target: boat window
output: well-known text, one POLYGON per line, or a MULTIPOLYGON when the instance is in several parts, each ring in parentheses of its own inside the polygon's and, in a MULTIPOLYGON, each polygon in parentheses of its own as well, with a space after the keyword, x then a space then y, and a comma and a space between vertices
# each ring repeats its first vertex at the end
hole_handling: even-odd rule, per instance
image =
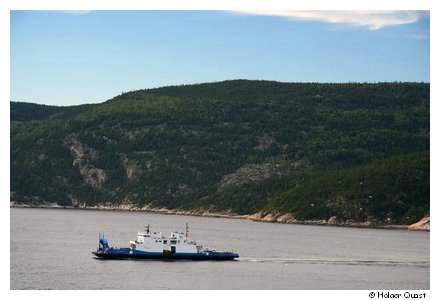
POLYGON ((176 244, 176 240, 171 240, 171 244, 176 244))
POLYGON ((163 244, 167 244, 167 240, 165 240, 164 239, 163 244))

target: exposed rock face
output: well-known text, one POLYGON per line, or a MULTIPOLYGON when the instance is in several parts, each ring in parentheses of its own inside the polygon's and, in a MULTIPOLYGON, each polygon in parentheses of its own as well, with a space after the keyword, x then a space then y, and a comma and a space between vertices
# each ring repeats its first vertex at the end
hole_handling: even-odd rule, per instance
POLYGON ((98 151, 95 150, 82 144, 72 135, 65 139, 64 143, 69 149, 71 153, 74 158, 73 164, 76 165, 80 165, 90 160, 96 159, 100 156, 99 155, 98 151))
POLYGON ((83 166, 79 166, 79 168, 80 172, 84 179, 87 184, 95 188, 101 188, 102 186, 108 178, 108 176, 105 170, 96 168, 90 165, 87 165, 83 166))
POLYGON ((89 185, 95 188, 100 189, 107 180, 108 179, 108 175, 105 170, 97 168, 89 161, 99 158, 99 152, 80 143, 75 137, 71 135, 65 139, 64 144, 68 147, 73 158, 74 158, 73 163, 74 166, 78 166, 80 174, 83 176, 85 182, 89 185))
POLYGON ((328 221, 328 224, 331 225, 337 225, 338 223, 337 217, 336 216, 332 216, 328 221))
POLYGON ((285 214, 270 214, 272 213, 267 214, 263 212, 259 212, 251 215, 246 216, 246 219, 263 222, 284 223, 289 224, 298 223, 298 222, 294 217, 293 215, 289 213, 285 214))
POLYGON ((409 226, 408 230, 416 230, 429 231, 430 229, 430 218, 429 216, 423 218, 419 221, 409 226))
POLYGON ((336 216, 331 217, 327 220, 297 220, 293 215, 289 213, 285 214, 269 213, 265 212, 260 212, 245 216, 237 216, 244 218, 255 221, 262 222, 271 222, 275 223, 296 224, 319 225, 350 227, 372 228, 405 229, 412 230, 429 231, 429 217, 424 218, 420 221, 410 226, 406 225, 400 225, 378 224, 371 221, 367 221, 361 222, 353 220, 342 221, 338 220, 336 216))
POLYGON ((281 175, 280 166, 276 164, 266 163, 264 164, 248 164, 240 168, 233 173, 224 176, 221 180, 219 186, 219 191, 222 191, 229 187, 233 186, 237 186, 247 182, 254 181, 259 181, 274 175, 281 175))
POLYGON ((129 180, 137 178, 142 172, 141 171, 136 161, 132 161, 125 157, 124 156, 122 160, 125 168, 126 175, 129 180))
POLYGON ((272 136, 271 136, 266 133, 264 133, 263 136, 259 137, 258 139, 259 145, 256 147, 255 148, 259 150, 265 150, 269 149, 272 145, 276 144, 276 139, 272 136))
POLYGON ((128 179, 132 179, 138 177, 138 176, 140 172, 136 164, 130 164, 125 167, 126 169, 126 174, 128 179))

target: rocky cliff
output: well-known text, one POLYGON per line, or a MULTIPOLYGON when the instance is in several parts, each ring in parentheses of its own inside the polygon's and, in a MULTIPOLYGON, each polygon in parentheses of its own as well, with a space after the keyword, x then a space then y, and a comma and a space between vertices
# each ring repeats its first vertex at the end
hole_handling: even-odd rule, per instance
POLYGON ((238 80, 214 83, 135 91, 122 94, 106 102, 91 106, 57 108, 11 103, 11 202, 32 205, 55 203, 60 206, 108 207, 126 205, 130 207, 249 216, 269 221, 342 223, 355 221, 382 224, 411 224, 429 214, 429 84, 418 83, 337 84, 289 83, 238 80))

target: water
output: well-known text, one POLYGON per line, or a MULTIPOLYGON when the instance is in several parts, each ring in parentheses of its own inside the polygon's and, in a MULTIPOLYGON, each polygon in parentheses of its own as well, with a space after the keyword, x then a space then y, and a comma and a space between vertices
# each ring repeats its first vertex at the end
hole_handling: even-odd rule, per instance
POLYGON ((368 229, 262 223, 245 220, 167 215, 138 212, 11 208, 11 246, 10 261, 11 289, 370 289, 429 289, 430 258, 429 253, 429 233, 394 230, 368 229), (159 230, 166 235, 177 229, 184 231, 186 221, 190 226, 190 238, 206 246, 220 250, 234 250, 241 255, 240 260, 222 262, 206 261, 98 260, 90 253, 98 247, 98 232, 105 232, 112 246, 128 246, 128 241, 136 239, 136 232, 149 222, 152 230, 159 230))

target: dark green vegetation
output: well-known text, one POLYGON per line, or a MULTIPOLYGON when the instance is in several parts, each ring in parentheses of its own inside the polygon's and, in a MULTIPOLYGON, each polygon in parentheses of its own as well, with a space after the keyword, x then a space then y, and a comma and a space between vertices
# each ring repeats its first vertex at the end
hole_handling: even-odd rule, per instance
POLYGON ((123 94, 99 105, 57 108, 45 107, 43 111, 31 109, 11 102, 11 201, 29 203, 57 202, 62 205, 131 204, 142 206, 218 211, 245 214, 260 212, 279 214, 291 213, 296 219, 328 219, 334 216, 340 220, 373 221, 381 223, 409 223, 429 214, 429 84, 418 83, 339 84, 294 83, 237 80, 215 83, 135 91, 123 94))
POLYGON ((30 103, 22 102, 11 102, 10 107, 10 119, 14 121, 27 121, 36 120, 59 119, 69 119, 89 109, 94 105, 88 104, 67 107, 57 106, 53 106, 30 103))

